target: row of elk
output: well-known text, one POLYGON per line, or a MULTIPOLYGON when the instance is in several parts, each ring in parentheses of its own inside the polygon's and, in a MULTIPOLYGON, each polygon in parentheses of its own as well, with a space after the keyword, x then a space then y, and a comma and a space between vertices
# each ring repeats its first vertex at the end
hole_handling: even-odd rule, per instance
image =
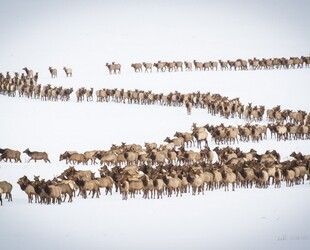
POLYGON ((281 124, 255 125, 248 124, 236 126, 231 125, 226 127, 222 124, 215 126, 206 124, 204 127, 210 132, 212 138, 216 144, 233 143, 238 143, 239 140, 246 142, 250 141, 254 142, 258 142, 264 139, 267 139, 267 130, 269 129, 272 139, 273 135, 277 140, 289 140, 306 139, 310 139, 310 125, 304 125, 289 123, 285 124, 281 124))
POLYGON ((97 150, 87 151, 83 153, 79 153, 76 151, 67 151, 60 155, 59 161, 65 161, 66 164, 81 164, 86 165, 89 163, 94 164, 98 164, 98 160, 101 165, 116 166, 124 166, 132 164, 139 166, 143 165, 154 166, 161 164, 187 165, 192 164, 213 163, 214 156, 214 152, 217 153, 217 157, 220 158, 216 147, 212 151, 208 145, 208 136, 210 135, 216 144, 233 143, 240 141, 250 141, 257 142, 267 138, 267 129, 271 131, 271 136, 275 136, 277 140, 298 139, 310 139, 309 131, 305 132, 305 125, 275 125, 275 129, 271 124, 267 125, 252 125, 248 124, 236 127, 232 126, 225 127, 223 124, 216 126, 207 124, 199 128, 194 122, 190 132, 175 132, 174 137, 166 137, 162 144, 152 143, 145 143, 144 147, 138 144, 129 144, 123 143, 120 145, 113 144, 108 150, 97 150), (197 152, 190 149, 185 149, 195 147, 199 149, 197 152), (297 134, 292 128, 298 127, 297 134), (283 126, 287 132, 283 134, 283 126))
MULTIPOLYGON (((134 104, 158 104, 166 106, 185 106, 189 115, 192 108, 202 108, 207 109, 208 113, 214 115, 219 115, 226 118, 232 117, 236 117, 250 121, 262 121, 265 110, 265 105, 253 106, 252 103, 242 104, 238 98, 229 99, 228 97, 218 94, 204 93, 200 93, 200 91, 184 94, 177 91, 171 92, 166 94, 162 93, 154 93, 151 91, 138 90, 110 89, 105 89, 96 90, 95 93, 97 102, 106 102, 110 101, 134 104)), ((30 98, 41 98, 41 100, 64 101, 69 101, 71 93, 73 93, 73 88, 53 87, 49 84, 41 86, 41 84, 35 85, 28 82, 20 81, 16 85, 15 81, 9 83, 0 79, 0 93, 11 96, 15 96, 17 90, 20 97, 23 96, 30 98)), ((275 107, 267 110, 267 119, 272 122, 283 123, 289 121, 296 124, 310 124, 310 116, 307 112, 302 110, 294 111, 287 109, 281 111, 281 107, 279 105, 275 107)), ((75 91, 78 103, 84 100, 92 101, 94 92, 93 88, 88 89, 82 87, 75 91)))
MULTIPOLYGON (((59 176, 55 177, 51 180, 40 179, 40 176, 34 176, 34 180, 29 180, 27 176, 20 177, 17 182, 22 190, 26 193, 29 203, 36 202, 43 204, 59 204, 66 201, 68 195, 68 202, 73 202, 73 197, 80 196, 85 199, 90 193, 92 198, 99 198, 101 194, 101 189, 104 189, 104 193, 112 195, 113 189, 120 194, 125 201, 129 197, 134 198, 141 193, 143 198, 147 199, 154 198, 163 198, 164 195, 170 197, 174 195, 181 196, 186 193, 191 193, 192 195, 203 194, 207 191, 211 191, 222 188, 226 191, 232 190, 234 191, 238 188, 267 188, 272 185, 276 188, 280 188, 283 181, 289 187, 305 183, 305 179, 309 179, 310 155, 305 155, 294 152, 290 154, 291 160, 282 161, 279 152, 267 150, 264 154, 259 154, 253 148, 248 152, 243 152, 238 148, 225 147, 221 149, 217 147, 215 150, 218 154, 218 161, 214 163, 210 163, 206 162, 177 165, 170 163, 153 166, 145 164, 139 165, 126 165, 125 167, 115 166, 110 168, 104 164, 99 170, 99 176, 96 177, 96 173, 89 170, 77 170, 72 166, 64 170, 59 176)), ((11 192, 12 186, 7 185, 7 182, 0 182, 0 191, 7 194, 8 199, 12 200, 11 192)))
MULTIPOLYGON (((132 63, 131 66, 135 72, 152 72, 152 67, 156 68, 157 72, 163 72, 167 71, 169 72, 182 70, 192 71, 193 69, 198 70, 216 70, 219 68, 222 70, 241 70, 276 69, 289 69, 309 67, 310 63, 310 56, 300 56, 302 57, 276 58, 267 58, 258 59, 255 57, 252 59, 221 60, 215 61, 204 61, 204 62, 195 60, 191 61, 160 61, 153 63, 148 62, 136 63, 132 63)), ((21 73, 21 78, 32 80, 36 83, 38 79, 38 71, 34 74, 33 70, 26 67, 21 69, 26 72, 21 73)), ((115 73, 113 74, 121 73, 121 64, 113 62, 105 65, 108 69, 110 74, 115 73)), ((49 66, 48 69, 52 78, 56 78, 58 74, 57 68, 49 66)), ((72 68, 67 67, 63 67, 66 77, 72 77, 72 68)), ((8 70, 5 77, 8 81, 13 78, 8 70)), ((18 77, 19 73, 15 72, 15 77, 18 77)), ((1 72, 0 78, 5 76, 1 72)))
POLYGON ((287 109, 281 110, 281 107, 282 106, 278 105, 266 111, 267 116, 267 120, 270 122, 280 123, 281 124, 289 122, 290 123, 303 125, 304 124, 310 124, 310 115, 306 112, 302 110, 294 111, 287 109))
MULTIPOLYGON (((51 75, 51 78, 56 78, 57 76, 57 68, 51 67, 50 67, 48 69, 51 75)), ((63 69, 65 73, 66 77, 72 77, 72 69, 67 67, 63 67, 63 69)))
POLYGON ((183 94, 177 91, 171 92, 166 94, 162 93, 154 93, 150 91, 139 90, 109 89, 104 88, 96 91, 96 98, 97 102, 107 102, 112 101, 120 103, 136 104, 147 105, 145 104, 151 105, 158 104, 166 106, 183 106, 185 105, 188 110, 188 106, 190 103, 190 107, 207 109, 209 114, 215 115, 219 114, 221 116, 226 118, 233 117, 231 118, 238 117, 242 119, 257 121, 261 121, 265 112, 265 106, 252 106, 252 103, 245 105, 240 102, 239 98, 229 99, 228 97, 217 94, 212 94, 209 92, 205 93, 195 92, 183 94))
MULTIPOLYGON (((176 132, 173 138, 167 137, 162 144, 158 146, 157 143, 145 143, 145 149, 141 145, 135 144, 127 145, 124 143, 117 147, 114 143, 109 150, 93 150, 82 153, 75 151, 67 151, 60 155, 59 161, 65 160, 67 164, 89 164, 87 163, 96 164, 96 159, 100 159, 100 164, 108 163, 109 164, 138 164, 138 162, 155 164, 154 159, 160 158, 160 163, 171 161, 174 157, 179 159, 178 162, 186 161, 187 157, 200 161, 202 156, 206 152, 194 152, 190 154, 183 148, 188 147, 196 147, 201 149, 203 145, 210 151, 208 144, 208 136, 209 134, 216 144, 233 143, 238 143, 239 141, 250 142, 248 141, 257 142, 267 138, 267 129, 270 129, 271 138, 274 136, 278 141, 283 140, 310 139, 310 125, 303 125, 290 123, 284 124, 253 125, 249 124, 234 126, 225 126, 222 124, 216 126, 207 124, 199 128, 196 123, 192 123, 191 132, 176 132)), ((4 160, 7 161, 21 162, 19 151, 6 148, 0 149, 0 161, 4 160)), ((30 157, 29 161, 43 160, 50 163, 47 152, 30 151, 29 148, 22 152, 30 157)))
MULTIPOLYGON (((119 103, 137 104, 146 105, 152 105, 159 104, 165 106, 186 106, 190 103, 190 107, 207 109, 208 113, 212 115, 219 115, 226 118, 232 118, 237 117, 249 121, 254 121, 258 122, 262 121, 265 113, 265 106, 261 105, 257 106, 258 105, 253 106, 251 102, 246 105, 241 103, 239 98, 228 99, 230 98, 217 94, 213 94, 209 92, 205 93, 195 92, 184 94, 176 91, 165 94, 161 93, 154 93, 151 91, 146 91, 137 89, 133 90, 116 89, 109 89, 103 88, 95 92, 97 102, 108 102, 113 101, 119 103)), ((288 109, 282 112, 279 112, 280 106, 278 106, 267 110, 267 121, 281 123, 288 122, 296 124, 310 124, 310 114, 302 110, 295 111, 288 109)))
MULTIPOLYGON (((9 162, 13 162, 12 161, 16 163, 21 161, 20 156, 21 158, 21 153, 20 151, 7 148, 2 149, 1 147, 0 150, 0 163, 3 159, 6 163, 9 159, 9 162)), ((32 151, 28 150, 30 149, 28 148, 22 152, 26 154, 30 157, 29 158, 28 162, 30 162, 32 160, 35 162, 39 161, 37 160, 42 160, 47 163, 48 161, 50 164, 50 161, 46 152, 32 151)))
MULTIPOLYGON (((256 57, 247 60, 243 59, 230 60, 206 61, 202 62, 202 61, 193 60, 193 62, 189 61, 160 61, 153 63, 148 62, 136 63, 132 63, 131 66, 135 72, 152 72, 153 66, 157 72, 173 72, 181 70, 192 71, 193 69, 202 71, 211 70, 218 70, 219 67, 222 70, 244 70, 279 69, 291 69, 298 68, 309 67, 310 63, 310 57, 302 56, 301 57, 279 58, 267 58, 257 59, 256 57)), ((112 63, 107 65, 111 74, 112 70, 110 70, 111 65, 117 65, 112 63)), ((112 71, 115 73, 117 73, 116 71, 112 71)), ((120 68, 120 64, 118 64, 120 68)), ((119 69, 118 73, 120 73, 119 69)))
MULTIPOLYGON (((5 75, 2 73, 0 73, 0 80, 4 79, 6 82, 10 82, 12 81, 19 85, 18 83, 21 82, 28 81, 35 85, 38 82, 39 72, 34 73, 34 71, 25 67, 21 69, 25 72, 22 72, 20 75, 18 72, 14 72, 14 76, 9 73, 11 72, 7 71, 5 75)), ((53 67, 49 66, 48 70, 50 73, 52 78, 56 78, 57 76, 57 69, 53 67)), ((72 77, 72 69, 67 67, 63 67, 63 69, 67 77, 72 77)))

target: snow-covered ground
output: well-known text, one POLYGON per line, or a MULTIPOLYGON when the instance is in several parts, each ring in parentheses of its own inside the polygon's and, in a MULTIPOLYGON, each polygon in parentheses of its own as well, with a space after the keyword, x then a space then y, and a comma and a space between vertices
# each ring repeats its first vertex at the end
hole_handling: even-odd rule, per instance
MULTIPOLYGON (((166 107, 158 105, 144 105, 88 102, 78 103, 73 93, 69 102, 44 102, 27 98, 0 96, 0 132, 1 148, 10 148, 22 151, 27 148, 48 152, 51 163, 28 163, 28 157, 22 153, 22 163, 0 163, 0 180, 7 180, 13 184, 13 202, 4 201, 0 214, 0 249, 208 249, 308 249, 310 241, 309 182, 288 189, 284 183, 280 189, 238 189, 234 192, 215 191, 196 196, 186 194, 181 197, 164 198, 160 200, 145 200, 140 196, 123 202, 118 192, 108 196, 103 195, 98 199, 76 197, 72 204, 50 205, 28 204, 26 195, 16 183, 19 177, 27 175, 31 180, 34 174, 49 180, 68 167, 64 162, 59 162, 59 155, 67 150, 76 150, 80 152, 96 149, 107 149, 113 144, 155 142, 159 144, 168 136, 173 136, 176 131, 190 131, 193 121, 199 125, 210 124, 240 125, 246 122, 239 119, 225 119, 218 116, 210 116, 204 109, 193 109, 191 117, 187 115, 184 107, 166 107)), ((272 1, 253 3, 246 1, 162 1, 137 1, 54 1, 43 4, 39 1, 4 1, 0 3, 2 11, 0 21, 5 24, 0 35, 0 73, 20 71, 25 66, 39 72, 39 83, 76 88, 117 88, 151 90, 156 93, 175 91, 186 93, 195 91, 217 93, 233 98, 239 97, 243 104, 265 105, 267 109, 280 104, 282 108, 310 110, 309 98, 310 69, 211 72, 135 73, 129 65, 134 62, 165 60, 213 60, 224 59, 301 56, 309 54, 309 20, 307 10, 310 4, 306 1, 272 1), (109 75, 104 63, 114 61, 122 64, 123 70, 120 75, 109 75), (73 67, 73 78, 66 78, 62 70, 63 66, 73 67), (51 79, 48 70, 49 66, 58 67, 58 78, 51 79)), ((245 151, 253 148, 262 153, 269 149, 276 149, 285 161, 293 151, 309 154, 310 141, 305 140, 278 142, 268 135, 268 139, 259 143, 240 143, 236 145, 245 151)), ((98 175, 98 166, 75 166, 79 169, 90 169, 98 175)), ((210 148, 216 145, 210 141, 210 148)))

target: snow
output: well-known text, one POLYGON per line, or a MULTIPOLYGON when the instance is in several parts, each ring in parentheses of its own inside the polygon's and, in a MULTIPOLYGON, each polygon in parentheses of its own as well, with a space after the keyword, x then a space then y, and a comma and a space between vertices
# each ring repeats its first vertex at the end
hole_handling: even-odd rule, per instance
MULTIPOLYGON (((77 103, 73 92, 70 102, 47 102, 19 97, 0 96, 1 116, 0 130, 1 148, 10 148, 22 151, 27 148, 48 152, 52 164, 28 162, 29 157, 22 153, 22 163, 10 163, 0 162, 0 180, 6 180, 13 184, 13 203, 4 199, 0 215, 1 222, 0 233, 1 249, 157 249, 308 249, 310 239, 309 214, 307 206, 310 202, 309 182, 289 188, 283 183, 279 190, 271 186, 267 189, 242 189, 226 192, 222 189, 196 196, 185 194, 181 197, 164 198, 160 200, 145 200, 140 196, 124 201, 118 193, 108 196, 103 195, 98 199, 75 197, 72 204, 50 205, 28 204, 26 195, 16 183, 19 177, 26 175, 31 179, 36 175, 50 180, 69 166, 59 160, 59 155, 67 150, 76 150, 80 152, 96 149, 107 149, 113 144, 154 142, 161 144, 167 136, 172 137, 176 131, 190 131, 193 121, 200 125, 211 124, 240 125, 246 122, 239 119, 225 119, 218 116, 210 116, 204 109, 193 109, 191 116, 186 115, 186 107, 166 107, 158 105, 147 105, 87 102, 77 103)), ((196 72, 134 73, 129 64, 136 62, 154 62, 158 60, 207 60, 293 56, 309 55, 309 20, 308 15, 309 3, 305 1, 273 1, 254 3, 247 1, 139 1, 62 1, 43 3, 34 0, 25 2, 19 1, 2 1, 0 21, 5 24, 0 35, 0 72, 21 72, 24 65, 39 72, 39 83, 76 88, 115 88, 151 90, 155 93, 178 91, 184 94, 195 91, 217 93, 230 98, 240 97, 243 104, 265 105, 266 109, 279 105, 285 109, 310 111, 310 104, 308 100, 310 69, 279 70, 196 72), (113 61, 122 63, 122 73, 118 75, 109 75, 104 63, 113 61), (52 80, 48 71, 49 66, 57 67, 59 76, 52 80), (73 78, 66 78, 62 66, 73 67, 73 78)), ((281 160, 289 159, 289 154, 294 151, 309 154, 309 141, 305 140, 278 142, 268 134, 268 139, 257 143, 238 142, 235 146, 245 151, 255 148, 259 154, 275 148, 281 155, 281 160)), ((78 166, 77 169, 90 169, 98 175, 99 165, 78 166)), ((216 146, 213 142, 209 142, 212 149, 216 146)))

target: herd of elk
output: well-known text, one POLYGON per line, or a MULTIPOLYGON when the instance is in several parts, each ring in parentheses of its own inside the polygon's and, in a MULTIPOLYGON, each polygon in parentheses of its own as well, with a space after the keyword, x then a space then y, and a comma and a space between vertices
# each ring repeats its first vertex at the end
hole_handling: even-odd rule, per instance
MULTIPOLYGON (((288 187, 296 185, 304 184, 305 178, 310 179, 309 171, 310 165, 310 156, 294 152, 290 154, 291 160, 281 161, 281 155, 276 151, 266 151, 263 155, 252 149, 248 152, 243 152, 238 148, 225 147, 215 149, 218 155, 218 161, 214 163, 203 162, 187 164, 177 165, 170 163, 159 164, 155 166, 146 164, 136 165, 128 165, 124 167, 114 166, 110 168, 104 165, 99 169, 100 177, 96 177, 94 173, 89 170, 77 170, 72 166, 66 169, 58 176, 51 180, 46 180, 42 179, 38 176, 34 176, 32 181, 26 176, 19 178, 18 183, 27 196, 30 204, 35 197, 35 202, 47 204, 54 203, 59 204, 65 201, 68 194, 69 197, 68 202, 72 202, 75 192, 78 191, 82 198, 87 198, 87 192, 92 193, 92 198, 99 198, 101 193, 100 189, 104 188, 106 196, 109 192, 112 196, 112 188, 115 187, 115 191, 121 194, 123 200, 127 200, 129 196, 134 199, 138 193, 142 193, 142 198, 147 199, 163 198, 163 194, 170 198, 174 195, 182 197, 183 193, 191 193, 192 195, 203 194, 207 191, 211 191, 222 188, 226 191, 230 190, 234 191, 238 188, 267 188, 271 186, 277 188, 281 188, 281 182, 285 182, 288 187)), ((0 182, 0 192, 10 194, 13 187, 6 182, 0 182)))
POLYGON ((174 61, 166 62, 160 61, 153 63, 132 63, 130 66, 134 68, 135 72, 142 72, 142 66, 144 66, 146 73, 152 70, 152 66, 156 68, 158 72, 170 72, 179 70, 183 71, 183 68, 188 71, 192 71, 193 65, 195 70, 204 70, 202 71, 211 70, 218 70, 218 66, 222 70, 257 70, 268 69, 266 70, 275 69, 290 69, 301 68, 310 66, 310 56, 300 56, 302 57, 278 58, 267 58, 258 59, 255 57, 252 59, 242 59, 230 60, 206 61, 202 62, 202 61, 193 60, 193 62, 187 61, 174 61))

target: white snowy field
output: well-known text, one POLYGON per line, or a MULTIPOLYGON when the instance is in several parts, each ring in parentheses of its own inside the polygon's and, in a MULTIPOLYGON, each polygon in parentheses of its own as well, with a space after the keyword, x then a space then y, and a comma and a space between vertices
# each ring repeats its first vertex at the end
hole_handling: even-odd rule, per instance
MULTIPOLYGON (((309 214, 306 208, 310 201, 309 194, 309 180, 303 185, 287 188, 284 183, 279 190, 271 186, 267 189, 238 189, 234 192, 215 191, 196 196, 186 194, 182 197, 163 198, 162 200, 145 200, 140 196, 123 202, 119 194, 114 192, 112 196, 103 195, 98 199, 76 197, 72 204, 48 205, 28 204, 26 195, 16 183, 19 177, 27 175, 31 180, 35 174, 48 180, 59 174, 69 166, 59 160, 59 155, 67 150, 76 150, 80 152, 96 149, 108 149, 112 144, 131 143, 157 142, 159 145, 168 136, 172 137, 176 131, 189 131, 193 122, 202 125, 208 123, 212 124, 239 125, 246 122, 239 119, 226 119, 216 116, 210 116, 205 109, 193 109, 191 116, 186 115, 185 107, 166 107, 158 105, 145 105, 87 102, 77 103, 74 94, 69 102, 46 102, 27 98, 0 96, 0 105, 4 108, 1 113, 1 147, 8 147, 22 151, 28 147, 32 150, 47 151, 52 163, 28 163, 28 156, 22 154, 22 163, 0 163, 0 179, 13 183, 13 202, 9 203, 5 200, 1 210, 1 220, 4 226, 0 228, 1 241, 5 249, 21 249, 26 246, 32 249, 53 249, 57 247, 63 249, 84 249, 88 247, 92 249, 140 249, 165 249, 169 248, 190 249, 229 249, 307 249, 310 239, 309 214)), ((254 104, 279 104, 284 107, 309 109, 305 93, 309 90, 305 80, 309 78, 309 69, 287 71, 227 72, 207 72, 135 74, 125 73, 120 76, 108 76, 100 78, 84 87, 121 87, 120 82, 124 81, 124 85, 129 89, 135 88, 166 92, 176 89, 183 93, 198 90, 226 94, 232 97, 240 97, 242 102, 250 101, 254 104), (242 89, 249 88, 244 78, 266 78, 266 72, 273 79, 284 78, 277 94, 259 88, 252 94, 242 89), (299 93, 290 91, 290 84, 297 76, 301 79, 293 87, 306 89, 299 93), (183 75, 186 81, 177 83, 175 79, 183 75), (226 75, 230 75, 229 79, 233 84, 225 80, 226 75), (297 101, 291 104, 290 99, 297 101), (299 95, 305 95, 302 100, 299 95)), ((269 149, 275 149, 281 154, 282 160, 286 160, 293 151, 309 154, 309 141, 305 140, 278 142, 269 138, 259 143, 249 143, 241 142, 235 145, 246 151, 253 148, 262 153, 269 149)), ((80 166, 76 169, 91 169, 99 177, 98 166, 80 166)), ((61 79, 49 81, 66 85, 71 80, 61 79)), ((215 148, 215 144, 209 141, 210 148, 215 148)), ((257 80, 253 80, 252 84, 258 84, 257 80)))
MULTIPOLYGON (((193 122, 199 125, 211 124, 240 125, 246 122, 239 119, 224 119, 217 116, 210 116, 204 109, 194 109, 189 117, 184 107, 165 107, 158 105, 137 105, 89 102, 77 103, 73 92, 70 102, 49 102, 17 97, 13 98, 0 95, 0 147, 22 151, 26 149, 48 152, 51 163, 28 163, 28 157, 22 153, 22 163, 10 163, 0 162, 0 180, 7 180, 13 184, 13 203, 4 199, 0 212, 0 249, 223 249, 308 249, 310 241, 309 182, 289 188, 283 183, 279 190, 271 186, 267 189, 238 189, 234 192, 219 190, 196 196, 185 194, 181 197, 164 198, 160 200, 145 200, 140 196, 123 202, 118 192, 111 196, 101 195, 99 199, 75 197, 71 204, 51 205, 28 204, 26 195, 16 183, 19 177, 26 175, 31 179, 36 175, 49 180, 69 166, 59 160, 59 155, 67 150, 85 151, 107 149, 113 144, 155 142, 159 144, 168 136, 172 137, 176 131, 189 131, 193 122)), ((74 88, 116 88, 150 90, 156 93, 175 91, 186 93, 195 91, 217 93, 233 98, 239 97, 243 104, 265 105, 266 109, 279 105, 284 109, 310 111, 309 92, 310 69, 211 72, 135 73, 129 65, 134 62, 148 62, 182 60, 217 60, 300 56, 309 54, 309 1, 222 1, 138 1, 53 1, 14 1, 0 1, 2 30, 0 34, 0 72, 21 73, 24 66, 39 72, 39 83, 74 88), (113 61, 122 63, 122 73, 118 75, 109 75, 104 63, 113 61), (73 67, 73 78, 65 78, 62 66, 73 67), (51 79, 48 70, 49 66, 57 67, 59 77, 51 79)), ((246 151, 254 147, 259 153, 274 149, 281 153, 281 160, 289 159, 289 154, 294 151, 309 154, 310 142, 306 140, 278 142, 269 138, 259 143, 241 143, 232 145, 246 151)), ((80 166, 76 169, 90 169, 98 175, 99 166, 80 166)), ((217 145, 209 141, 211 149, 217 145)))

